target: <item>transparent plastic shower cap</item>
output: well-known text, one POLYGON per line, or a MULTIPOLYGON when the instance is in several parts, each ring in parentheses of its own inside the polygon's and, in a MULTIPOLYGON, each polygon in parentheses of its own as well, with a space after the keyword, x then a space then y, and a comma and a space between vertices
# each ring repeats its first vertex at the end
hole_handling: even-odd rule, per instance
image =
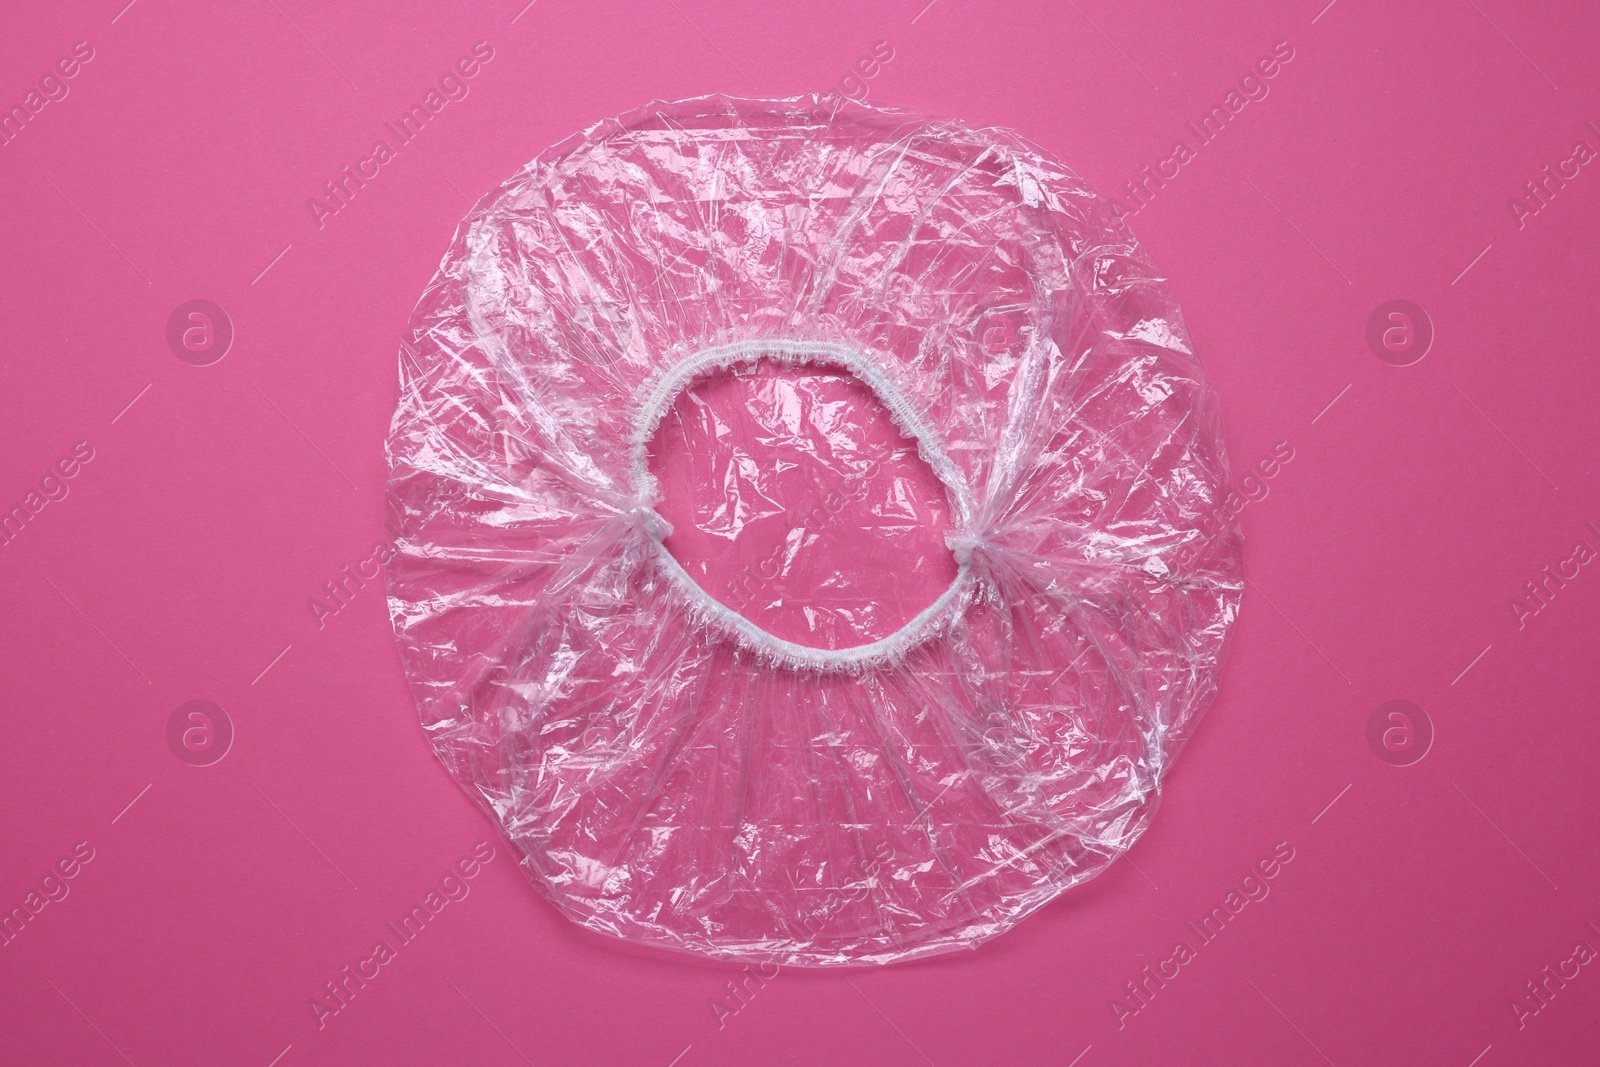
POLYGON ((436 754, 499 824, 533 882, 571 920, 610 936, 731 960, 809 966, 884 963, 977 946, 1112 862, 1148 825, 1163 777, 1213 695, 1241 591, 1239 529, 1219 503, 1229 482, 1216 408, 1174 300, 1115 211, 1064 165, 1007 132, 806 97, 784 100, 691 99, 606 121, 541 156, 471 211, 413 316, 389 446, 392 502, 405 532, 389 565, 390 610, 406 671, 436 754), (717 569, 703 559, 692 572, 669 545, 690 531, 725 552, 795 530, 756 600, 706 585, 717 569), (830 527, 851 520, 893 566, 875 581, 922 581, 928 595, 891 619, 830 527), (720 494, 717 508, 666 508, 652 460, 667 428, 688 445, 679 492, 720 494), (788 496, 809 484, 852 486, 849 509, 804 512, 788 496), (848 382, 860 382, 901 438, 872 443, 848 382), (771 623, 820 585, 863 604, 818 602, 771 623), (708 412, 709 435, 683 419, 685 410, 708 412), (910 464, 919 457, 933 477, 920 488, 910 464))

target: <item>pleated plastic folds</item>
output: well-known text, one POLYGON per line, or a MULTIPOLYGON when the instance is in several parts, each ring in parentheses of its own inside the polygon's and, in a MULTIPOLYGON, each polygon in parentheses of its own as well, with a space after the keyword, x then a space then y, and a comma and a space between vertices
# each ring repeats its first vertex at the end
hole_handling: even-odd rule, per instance
POLYGON ((550 149, 470 211, 415 313, 401 359, 400 397, 389 440, 391 500, 402 532, 388 569, 391 618, 426 732, 445 766, 497 821, 533 882, 571 921, 615 937, 747 963, 820 966, 891 962, 976 946, 1106 867, 1147 828, 1162 780, 1213 694, 1241 591, 1241 557, 1216 406, 1171 294, 1113 208, 1068 168, 1012 134, 811 97, 749 101, 716 97, 652 105, 550 149))

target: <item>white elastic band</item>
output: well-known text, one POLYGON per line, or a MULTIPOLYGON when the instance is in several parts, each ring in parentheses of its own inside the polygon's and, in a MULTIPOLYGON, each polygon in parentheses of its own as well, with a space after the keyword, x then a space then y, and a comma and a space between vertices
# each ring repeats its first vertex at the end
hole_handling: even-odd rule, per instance
POLYGON ((655 545, 664 573, 687 599, 695 616, 720 627, 763 658, 795 667, 825 670, 857 669, 901 660, 912 648, 943 628, 967 602, 971 545, 978 540, 969 534, 974 507, 967 483, 918 409, 905 397, 879 363, 860 350, 832 342, 776 339, 740 341, 702 350, 672 366, 645 388, 634 423, 632 442, 632 477, 636 501, 647 502, 658 499, 655 481, 648 468, 648 446, 666 412, 695 377, 708 372, 767 359, 790 365, 832 365, 848 370, 871 389, 902 433, 918 442, 919 453, 947 489, 959 531, 958 574, 935 601, 893 633, 869 643, 838 649, 824 649, 795 643, 776 636, 720 602, 696 582, 663 543, 671 528, 664 520, 642 526, 655 545))

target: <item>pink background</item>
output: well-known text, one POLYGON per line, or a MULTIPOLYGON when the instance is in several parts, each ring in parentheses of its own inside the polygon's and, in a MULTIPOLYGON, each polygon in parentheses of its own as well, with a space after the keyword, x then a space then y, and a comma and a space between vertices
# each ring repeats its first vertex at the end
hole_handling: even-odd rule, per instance
POLYGON ((738 3, 727 0, 329 6, 274 0, 235 4, 14 5, 0 49, 0 106, 10 108, 85 39, 94 55, 0 150, 2 510, 17 506, 80 441, 94 452, 0 551, 1 911, 39 905, 0 945, 0 1059, 7 1064, 958 1064, 1590 1064, 1600 1031, 1600 966, 1574 967, 1600 939, 1600 860, 1594 851, 1600 580, 1576 541, 1600 550, 1594 308, 1600 174, 1576 161, 1520 221, 1508 201, 1600 138, 1599 13, 1583 6, 1478 0, 1210 4, 738 3), (319 626, 307 602, 385 538, 382 440, 395 399, 397 338, 467 205, 551 142, 654 97, 833 90, 1023 132, 1111 194, 1172 155, 1175 141, 1281 41, 1294 56, 1134 217, 1135 229, 1170 278, 1221 399, 1234 470, 1293 451, 1244 509, 1249 585, 1221 694, 1172 776, 1153 828, 1125 861, 976 954, 864 973, 784 973, 731 999, 739 969, 632 949, 570 927, 524 882, 486 821, 428 752, 399 668, 377 582, 319 626), (305 204, 480 40, 494 55, 418 137, 319 228, 305 204), (483 840, 495 855, 427 927, 320 1028, 309 1004, 483 840), (1294 856, 1213 942, 1140 1002, 1126 991, 1274 848, 1294 856), (221 361, 193 367, 168 350, 167 317, 193 297, 219 303, 237 334, 221 361), (1393 367, 1368 348, 1367 319, 1388 299, 1414 300, 1437 334, 1421 362, 1393 367), (236 733, 225 759, 194 767, 167 744, 173 709, 194 698, 220 704, 236 733), (1367 742, 1373 710, 1395 698, 1421 706, 1437 735, 1421 762, 1394 766, 1367 742), (1510 607, 1546 566, 1578 568, 1535 614, 1510 607), (83 841, 72 879, 41 881, 83 841), (844 81, 882 40, 894 56, 844 81))

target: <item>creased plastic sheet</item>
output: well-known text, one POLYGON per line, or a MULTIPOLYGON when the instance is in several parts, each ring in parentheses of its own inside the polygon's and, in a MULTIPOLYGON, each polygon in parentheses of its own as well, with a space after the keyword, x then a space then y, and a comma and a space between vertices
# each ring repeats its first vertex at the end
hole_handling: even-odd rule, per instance
POLYGON ((1146 829, 1163 777, 1212 696, 1241 591, 1241 537, 1220 502, 1229 484, 1216 407, 1172 296, 1113 209, 1070 170, 1012 134, 807 97, 768 101, 707 98, 652 106, 597 126, 544 154, 470 211, 412 319, 390 440, 391 496, 402 532, 388 569, 391 618, 427 734, 449 770, 499 823, 534 883, 571 920, 611 936, 738 961, 815 966, 888 962, 975 946, 1105 867, 1146 829))

